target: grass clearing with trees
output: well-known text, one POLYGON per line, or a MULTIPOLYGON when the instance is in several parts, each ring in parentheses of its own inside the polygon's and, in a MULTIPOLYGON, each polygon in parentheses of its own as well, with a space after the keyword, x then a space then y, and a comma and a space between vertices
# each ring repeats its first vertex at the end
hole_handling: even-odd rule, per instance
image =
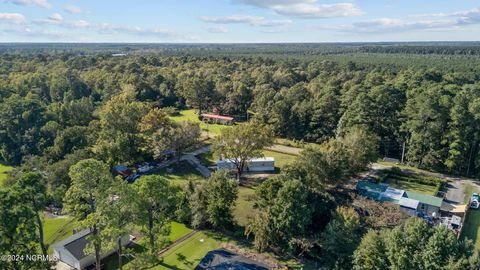
MULTIPOLYGON (((189 181, 203 181, 205 180, 199 173, 191 164, 186 161, 181 161, 179 162, 167 167, 171 169, 171 173, 165 168, 160 169, 151 174, 159 175, 164 177, 171 181, 174 185, 183 186, 187 185, 189 181)), ((137 180, 141 181, 142 177, 137 180)))
POLYGON ((186 110, 183 110, 179 111, 179 115, 172 116, 170 117, 173 121, 178 122, 188 121, 196 123, 198 123, 203 131, 216 135, 220 134, 222 130, 229 127, 230 126, 215 124, 207 124, 199 120, 198 116, 195 109, 190 109, 186 110))

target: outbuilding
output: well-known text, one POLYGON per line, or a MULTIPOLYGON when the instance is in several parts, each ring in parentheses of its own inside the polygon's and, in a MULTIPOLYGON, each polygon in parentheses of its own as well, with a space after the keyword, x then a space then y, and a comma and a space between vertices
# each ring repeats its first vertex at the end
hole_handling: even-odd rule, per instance
POLYGON ((229 116, 219 115, 215 114, 203 113, 201 114, 202 120, 203 121, 209 123, 219 124, 226 125, 230 125, 234 123, 234 118, 229 116))
MULTIPOLYGON (((275 159, 272 157, 266 157, 262 158, 257 158, 249 160, 246 165, 244 169, 245 172, 262 172, 275 171, 275 159)), ((225 159, 217 161, 217 169, 220 170, 232 170, 236 169, 235 164, 231 159, 225 159)))

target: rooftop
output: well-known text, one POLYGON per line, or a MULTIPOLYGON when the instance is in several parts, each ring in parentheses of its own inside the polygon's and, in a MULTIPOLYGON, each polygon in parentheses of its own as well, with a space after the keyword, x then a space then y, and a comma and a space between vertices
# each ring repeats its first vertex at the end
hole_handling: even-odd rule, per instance
POLYGON ((202 113, 201 116, 207 118, 218 119, 222 120, 233 121, 234 119, 233 117, 227 116, 218 115, 214 114, 202 113))
POLYGON ((442 206, 443 199, 441 198, 436 197, 422 194, 415 192, 409 191, 405 191, 405 197, 416 200, 424 204, 440 207, 442 206))
POLYGON ((87 256, 84 252, 85 247, 86 247, 89 242, 90 241, 85 238, 90 234, 90 230, 86 229, 79 232, 67 238, 52 245, 52 248, 57 249, 65 249, 74 256, 77 260, 81 260, 83 258, 87 256))

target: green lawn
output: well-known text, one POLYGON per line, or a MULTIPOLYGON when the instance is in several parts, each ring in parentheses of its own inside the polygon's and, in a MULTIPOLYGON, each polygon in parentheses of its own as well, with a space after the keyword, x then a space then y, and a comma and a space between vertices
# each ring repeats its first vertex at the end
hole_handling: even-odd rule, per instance
POLYGON ((474 241, 475 248, 480 251, 480 210, 476 209, 469 209, 468 213, 467 214, 467 218, 460 238, 463 240, 468 238, 474 241))
POLYGON ((200 125, 201 129, 205 131, 214 135, 216 135, 220 134, 222 129, 228 128, 230 126, 223 125, 211 124, 207 124, 199 120, 195 109, 188 109, 190 110, 186 110, 180 111, 180 114, 176 116, 171 116, 171 120, 178 122, 185 121, 189 121, 197 123, 200 125))
POLYGON ((44 227, 44 237, 45 243, 50 245, 62 240, 72 235, 75 227, 72 218, 68 217, 59 217, 55 218, 46 218, 43 225, 44 227))
POLYGON ((274 157, 275 159, 275 167, 282 169, 284 166, 291 163, 295 161, 296 157, 295 155, 277 152, 266 150, 264 150, 263 153, 265 157, 274 157))
MULTIPOLYGON (((480 209, 469 209, 467 213, 467 217, 462 232, 460 239, 469 239, 473 240, 475 245, 476 249, 480 250, 480 209)), ((471 196, 473 192, 480 193, 480 190, 473 186, 469 184, 464 186, 466 194, 464 203, 468 204, 471 196)))
POLYGON ((394 188, 403 189, 403 190, 412 191, 428 195, 435 196, 436 187, 434 186, 421 184, 419 183, 404 181, 393 179, 388 179, 383 182, 394 188))
POLYGON ((175 222, 172 222, 171 225, 171 229, 169 237, 169 240, 173 242, 174 241, 182 237, 191 232, 193 230, 187 227, 183 224, 175 222))
POLYGON ((170 269, 183 269, 187 270, 194 269, 201 260, 209 251, 220 248, 222 242, 229 242, 230 240, 217 234, 208 232, 198 232, 190 238, 174 247, 163 255, 163 263, 151 269, 159 270, 170 269))
POLYGON ((251 188, 245 187, 240 187, 239 190, 238 197, 237 199, 235 208, 233 212, 234 217, 238 224, 242 226, 246 226, 247 225, 248 217, 252 215, 255 195, 255 190, 251 188))
MULTIPOLYGON (((205 180, 193 166, 189 163, 185 161, 182 161, 169 167, 173 170, 169 173, 166 168, 161 169, 152 173, 163 176, 171 181, 176 185, 183 186, 187 185, 189 180, 196 181, 203 181, 205 180)), ((138 180, 141 181, 141 178, 138 180)))
POLYGON ((0 164, 0 187, 3 187, 6 180, 8 176, 7 172, 12 170, 14 168, 12 167, 0 164))

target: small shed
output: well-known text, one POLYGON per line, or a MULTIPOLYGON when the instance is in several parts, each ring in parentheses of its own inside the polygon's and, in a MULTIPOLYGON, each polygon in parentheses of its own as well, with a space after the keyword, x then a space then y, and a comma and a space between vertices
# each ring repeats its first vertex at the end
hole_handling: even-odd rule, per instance
POLYGON ((201 113, 202 121, 209 123, 219 124, 226 125, 230 125, 234 123, 234 118, 229 116, 219 115, 217 114, 201 113))
MULTIPOLYGON (((89 266, 95 263, 95 259, 93 255, 87 255, 84 251, 86 247, 90 242, 88 238, 91 232, 87 229, 79 232, 71 236, 66 239, 56 243, 52 244, 53 255, 60 261, 76 269, 84 269, 89 266)), ((121 240, 122 244, 125 246, 130 243, 130 235, 125 235, 121 240)), ((113 249, 101 255, 102 259, 117 251, 113 249)))

